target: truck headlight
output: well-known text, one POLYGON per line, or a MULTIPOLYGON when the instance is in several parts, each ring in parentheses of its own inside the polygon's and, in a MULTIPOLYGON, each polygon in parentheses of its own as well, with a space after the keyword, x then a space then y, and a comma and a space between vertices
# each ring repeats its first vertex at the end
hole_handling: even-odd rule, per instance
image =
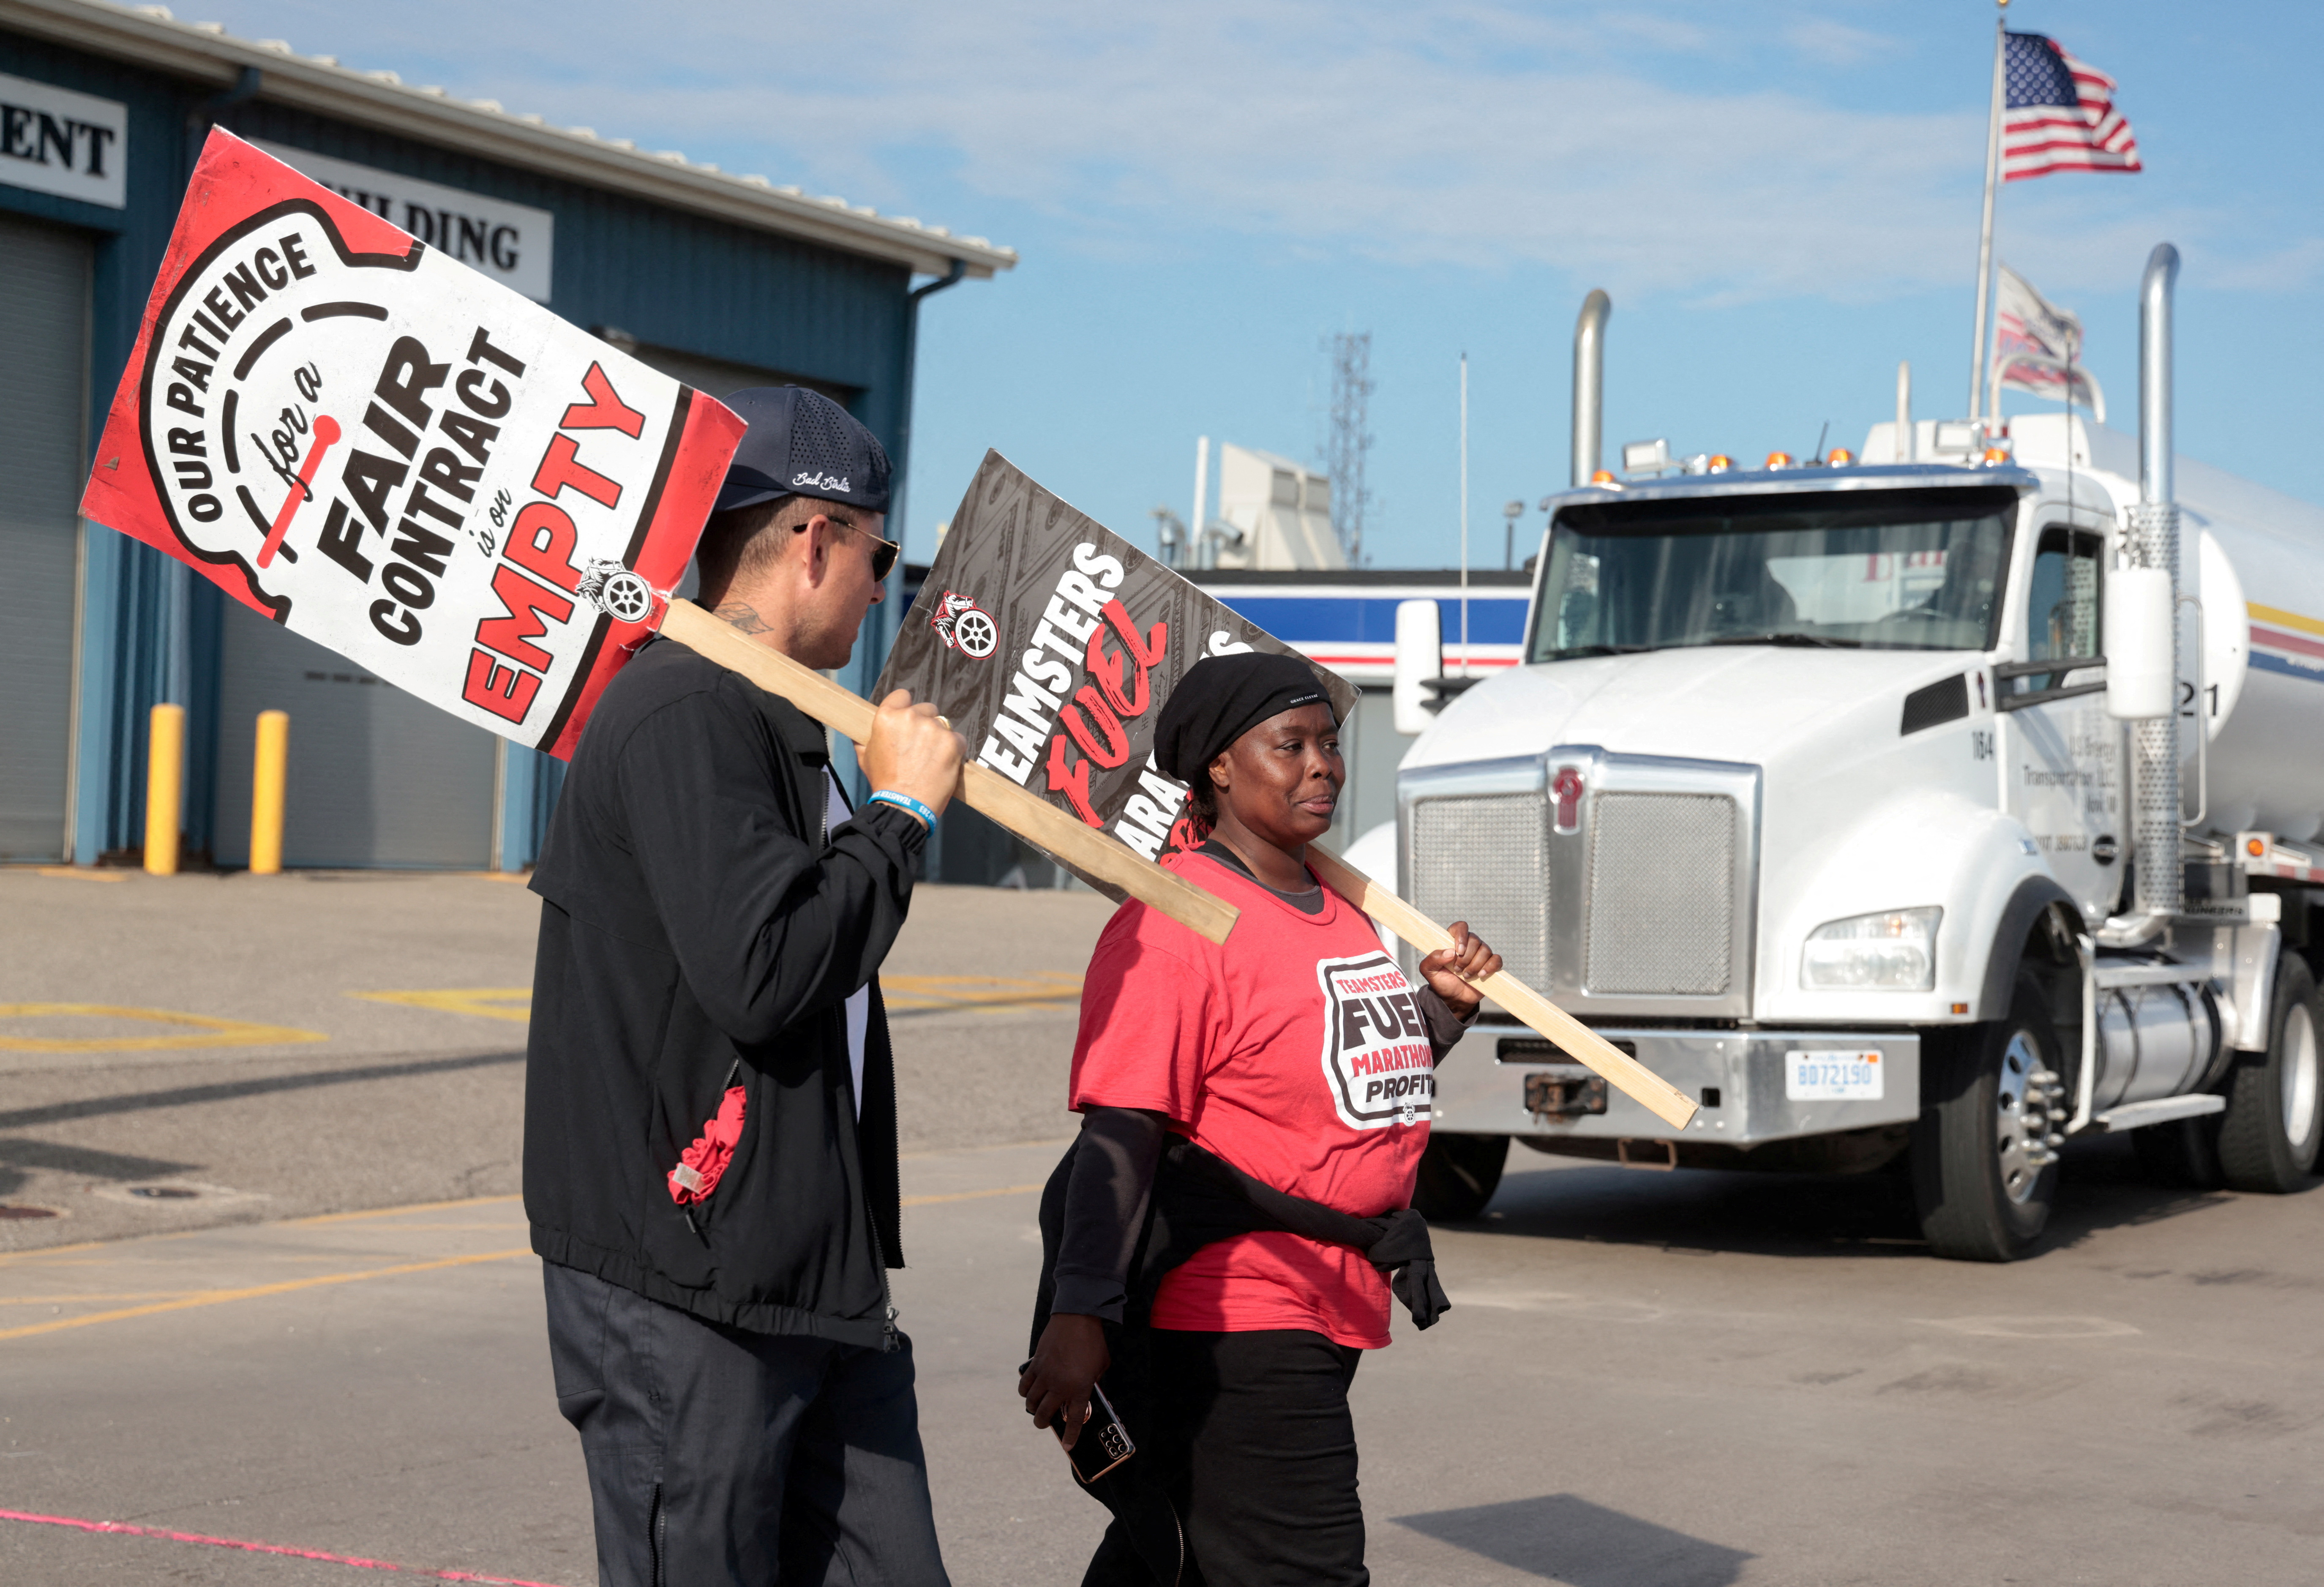
POLYGON ((1934 944, 1942 912, 1938 907, 1920 907, 1865 915, 1826 923, 1811 933, 1804 947, 1801 983, 1806 989, 1858 989, 1929 991, 1933 987, 1934 944))

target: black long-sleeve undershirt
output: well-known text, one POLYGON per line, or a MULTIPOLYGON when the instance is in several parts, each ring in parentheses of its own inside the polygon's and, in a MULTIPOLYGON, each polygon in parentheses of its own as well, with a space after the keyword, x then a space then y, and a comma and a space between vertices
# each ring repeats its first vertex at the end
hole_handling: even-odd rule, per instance
POLYGON ((1117 1323, 1122 1321, 1130 1266, 1146 1217, 1157 1167, 1166 1141, 1167 1120, 1159 1112, 1097 1106, 1087 1110, 1067 1191, 1064 1232, 1055 1269, 1056 1289, 1052 1312, 1084 1314, 1117 1323))

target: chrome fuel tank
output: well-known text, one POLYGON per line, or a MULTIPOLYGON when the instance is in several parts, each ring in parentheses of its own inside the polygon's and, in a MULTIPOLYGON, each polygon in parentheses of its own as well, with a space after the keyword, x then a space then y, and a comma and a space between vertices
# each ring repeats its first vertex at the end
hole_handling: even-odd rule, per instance
POLYGON ((2183 1094, 2197 1090, 2219 1050, 2221 1022, 2213 997, 2199 983, 2107 988, 2098 992, 2099 1064, 2093 1095, 2094 1108, 2100 1112, 2125 1104, 2183 1094))

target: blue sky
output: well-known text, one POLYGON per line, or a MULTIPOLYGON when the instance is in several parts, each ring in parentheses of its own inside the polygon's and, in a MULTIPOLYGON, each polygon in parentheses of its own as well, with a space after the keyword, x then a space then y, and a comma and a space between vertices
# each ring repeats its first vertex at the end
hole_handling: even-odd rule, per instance
MULTIPOLYGON (((1017 271, 932 298, 925 308, 907 537, 919 559, 988 445, 1140 544, 1157 503, 1188 512, 1196 434, 1313 459, 1323 438, 1327 333, 1373 333, 1373 562, 1447 567, 1457 554, 1457 356, 1471 355, 1472 558, 1499 564, 1504 503, 1564 487, 1572 323, 1589 287, 1613 294, 1607 370, 1608 443, 1666 435, 1678 451, 1811 452, 1823 422, 1849 447, 1892 410, 1896 361, 1912 360, 1920 417, 1964 412, 1993 6, 1973 0, 1391 5, 1360 0, 1203 0, 1136 10, 1039 0, 638 6, 595 0, 388 0, 365 7, 299 0, 180 0, 180 14, 423 82, 994 239, 1021 252, 1017 271)), ((2049 33, 2114 78, 2148 169, 2138 175, 2061 175, 2005 187, 1998 254, 2088 327, 2086 355, 2124 429, 2135 423, 2135 283, 2154 241, 2181 246, 2181 450, 2321 503, 2309 450, 2324 397, 2324 122, 2310 78, 2324 44, 2324 6, 2162 5, 2155 0, 2016 0, 2010 27, 2049 33)))

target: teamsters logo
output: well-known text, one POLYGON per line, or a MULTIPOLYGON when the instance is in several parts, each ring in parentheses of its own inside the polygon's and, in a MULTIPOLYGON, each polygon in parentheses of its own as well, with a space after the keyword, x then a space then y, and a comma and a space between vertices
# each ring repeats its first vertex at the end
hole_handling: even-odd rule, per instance
POLYGON ((604 350, 561 356, 510 311, 503 291, 420 244, 400 254, 355 253, 320 204, 292 198, 259 212, 217 237, 176 284, 154 323, 139 402, 146 457, 171 531, 196 558, 238 569, 254 600, 286 621, 296 604, 301 631, 435 699, 429 680, 449 677, 458 698, 498 724, 545 728, 589 656, 600 613, 632 623, 648 616, 651 593, 628 570, 687 399, 655 401, 617 364, 629 396, 615 389, 604 350))
POLYGON ((991 655, 998 643, 998 629, 991 617, 971 597, 946 589, 930 623, 945 645, 980 660, 991 655))
POLYGON ((1434 1099, 1434 1053, 1412 985, 1390 956, 1379 952, 1358 958, 1320 961, 1316 968, 1323 993, 1325 1026, 1322 1066, 1340 1119, 1352 1129, 1370 1129, 1414 1124, 1425 1116, 1434 1099))

